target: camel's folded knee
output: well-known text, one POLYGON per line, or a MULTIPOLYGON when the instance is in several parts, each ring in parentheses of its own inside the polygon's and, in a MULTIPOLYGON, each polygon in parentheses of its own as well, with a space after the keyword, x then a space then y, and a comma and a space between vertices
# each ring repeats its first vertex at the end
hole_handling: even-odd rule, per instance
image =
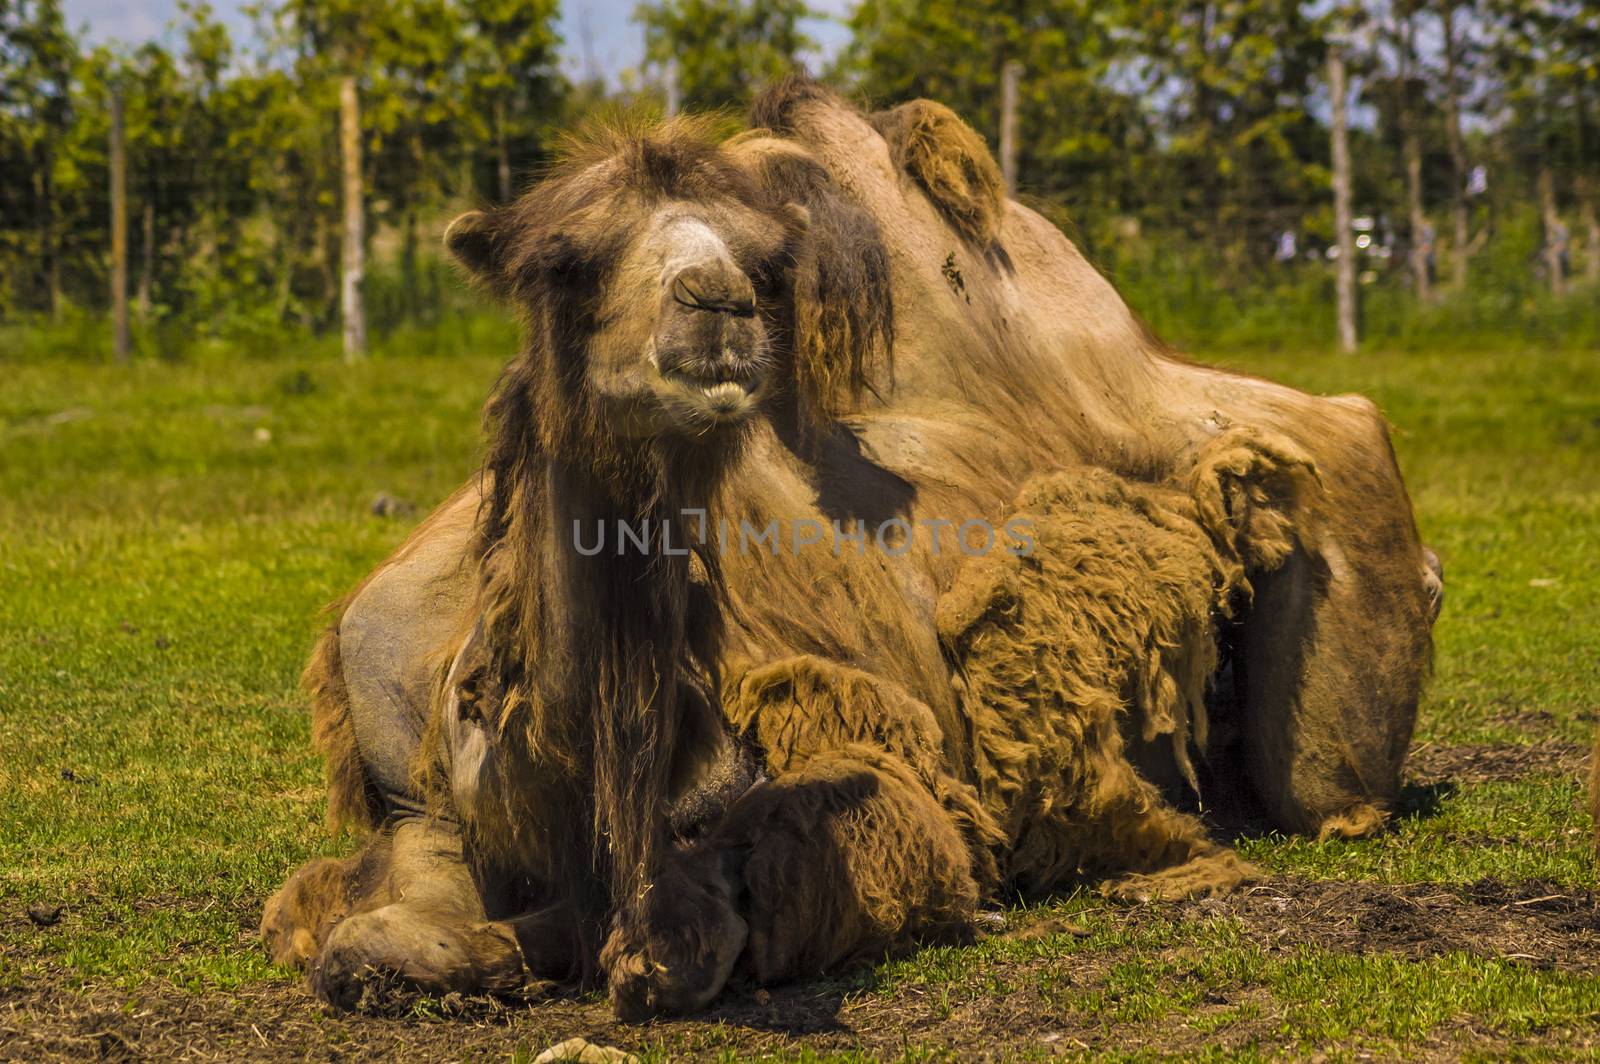
POLYGON ((260 928, 263 941, 273 963, 306 969, 317 956, 335 925, 349 913, 353 898, 358 859, 317 858, 297 870, 266 903, 260 928))

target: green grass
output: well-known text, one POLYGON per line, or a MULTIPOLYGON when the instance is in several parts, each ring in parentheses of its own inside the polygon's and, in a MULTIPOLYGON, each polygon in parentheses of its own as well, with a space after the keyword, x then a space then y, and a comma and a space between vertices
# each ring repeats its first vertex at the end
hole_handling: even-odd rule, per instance
MULTIPOLYGON (((237 361, 0 364, 0 825, 0 989, 47 975, 93 986, 173 982, 206 993, 291 979, 264 961, 249 930, 262 900, 299 860, 346 845, 322 833, 321 778, 295 679, 325 603, 350 585, 403 536, 409 524, 370 516, 367 504, 380 490, 429 508, 473 469, 481 402, 500 365, 497 358, 386 357, 349 369, 320 355, 237 361), (20 913, 37 904, 67 907, 58 927, 37 932, 20 913)), ((1440 743, 1587 742, 1600 699, 1600 360, 1593 351, 1495 354, 1436 351, 1357 355, 1257 354, 1223 361, 1316 391, 1365 391, 1389 413, 1424 535, 1445 560, 1448 592, 1418 739, 1440 743)), ((845 980, 852 1001, 915 1000, 955 1023, 970 1009, 1019 996, 1115 1034, 1134 1060, 1145 1033, 1189 1026, 1206 1053, 1246 1059, 1263 1052, 1405 1053, 1467 1030, 1463 1052, 1553 1031, 1595 1040, 1600 978, 1461 952, 1417 959, 1306 947, 1270 952, 1235 920, 1124 919, 1123 911, 1078 894, 1039 913, 1083 922, 1088 934, 930 950, 845 980)), ((1567 891, 1598 886, 1576 778, 1537 776, 1442 789, 1431 807, 1400 818, 1394 831, 1366 841, 1320 843, 1269 836, 1243 842, 1247 857, 1279 875, 1400 883, 1543 879, 1567 891)), ((734 1059, 741 1043, 703 1034, 693 1052, 734 1059)), ((903 1059, 945 1059, 943 1047, 910 1034, 903 1059)), ((783 1059, 858 1060, 804 1049, 783 1059)), ((655 1054, 687 1052, 666 1030, 655 1054)))

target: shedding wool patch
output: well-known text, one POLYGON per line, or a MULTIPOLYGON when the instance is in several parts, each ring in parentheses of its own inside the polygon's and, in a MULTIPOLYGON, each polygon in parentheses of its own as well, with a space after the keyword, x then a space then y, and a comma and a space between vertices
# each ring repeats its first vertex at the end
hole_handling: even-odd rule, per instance
POLYGON ((1218 624, 1250 590, 1247 573, 1279 566, 1294 547, 1297 512, 1315 474, 1291 448, 1253 433, 1237 432, 1218 437, 1198 458, 1186 490, 1132 481, 1089 467, 1053 472, 1025 484, 1012 516, 1030 520, 1036 545, 1027 557, 995 552, 968 562, 937 607, 940 636, 955 663, 973 752, 973 776, 981 802, 1010 839, 1007 879, 1042 890, 1064 881, 1119 869, 1159 868, 1202 858, 1211 848, 1198 821, 1166 807, 1156 789, 1133 771, 1121 735, 1125 715, 1146 742, 1169 742, 1177 768, 1198 794, 1192 751, 1207 746, 1206 690, 1218 663, 1218 624))

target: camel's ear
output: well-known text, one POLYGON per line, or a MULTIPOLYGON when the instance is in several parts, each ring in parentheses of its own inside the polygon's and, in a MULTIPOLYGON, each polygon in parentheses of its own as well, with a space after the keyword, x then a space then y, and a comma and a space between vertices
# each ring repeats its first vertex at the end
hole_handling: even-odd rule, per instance
POLYGON ((467 211, 451 222, 445 231, 444 242, 449 252, 475 279, 492 287, 498 287, 502 268, 499 233, 493 217, 484 211, 467 211))
POLYGON ((788 223, 787 227, 791 237, 802 241, 811 228, 811 213, 804 204, 794 201, 789 201, 784 204, 782 208, 788 223))

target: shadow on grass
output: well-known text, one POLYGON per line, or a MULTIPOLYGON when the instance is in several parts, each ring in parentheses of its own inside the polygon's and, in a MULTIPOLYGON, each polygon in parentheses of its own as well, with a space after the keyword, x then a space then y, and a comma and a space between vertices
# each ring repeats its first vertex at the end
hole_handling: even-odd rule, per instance
POLYGON ((1445 802, 1456 795, 1460 789, 1455 781, 1447 779, 1424 784, 1409 782, 1404 785, 1396 801, 1391 823, 1425 821, 1439 815, 1445 802))
POLYGON ((829 1033, 852 1034, 853 1030, 840 1016, 845 1000, 853 995, 872 992, 882 984, 880 978, 868 968, 849 973, 845 978, 826 978, 761 989, 746 985, 731 988, 708 1009, 695 1015, 695 1020, 796 1037, 829 1033))
MULTIPOLYGON (((1198 812, 1215 838, 1237 842, 1284 836, 1284 831, 1270 820, 1264 806, 1252 792, 1242 794, 1235 792, 1198 812)), ((1445 803, 1459 792, 1456 781, 1447 779, 1425 783, 1408 782, 1403 785, 1393 807, 1393 811, 1385 830, 1393 831, 1403 824, 1427 821, 1441 814, 1445 803)))

